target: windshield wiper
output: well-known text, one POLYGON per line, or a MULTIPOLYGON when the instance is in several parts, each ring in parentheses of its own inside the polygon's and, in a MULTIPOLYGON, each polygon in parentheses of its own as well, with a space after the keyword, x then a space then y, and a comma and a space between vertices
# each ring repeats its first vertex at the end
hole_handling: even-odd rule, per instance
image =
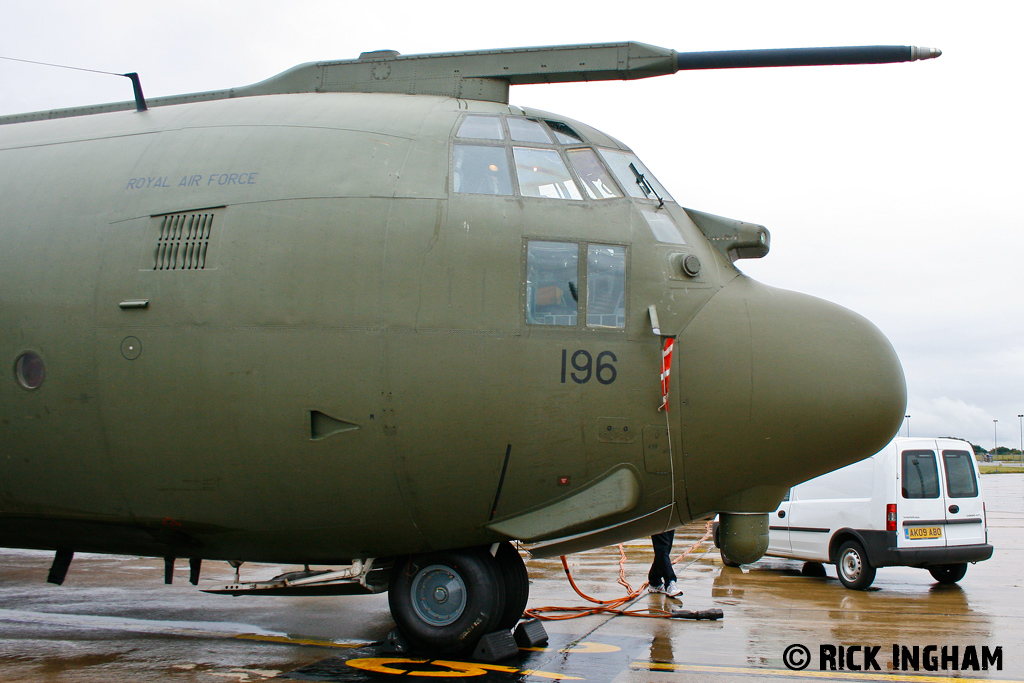
POLYGON ((634 163, 630 162, 629 167, 630 169, 636 177, 636 182, 645 196, 649 196, 652 194, 659 200, 659 208, 663 208, 664 202, 661 196, 656 191, 643 173, 639 172, 634 163))

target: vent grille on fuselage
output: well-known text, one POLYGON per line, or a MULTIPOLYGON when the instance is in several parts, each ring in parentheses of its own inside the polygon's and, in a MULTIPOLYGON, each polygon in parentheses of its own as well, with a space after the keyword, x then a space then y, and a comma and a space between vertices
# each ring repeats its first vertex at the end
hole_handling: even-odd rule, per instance
POLYGON ((205 268, 214 214, 209 213, 167 215, 162 217, 154 259, 153 270, 200 270, 205 268))

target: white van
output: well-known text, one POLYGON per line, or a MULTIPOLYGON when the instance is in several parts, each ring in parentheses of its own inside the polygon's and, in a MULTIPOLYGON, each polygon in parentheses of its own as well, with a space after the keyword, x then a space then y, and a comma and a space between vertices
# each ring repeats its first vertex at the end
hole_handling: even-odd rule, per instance
POLYGON ((955 583, 965 575, 967 563, 989 559, 994 549, 988 542, 986 513, 973 448, 965 441, 945 438, 897 438, 874 456, 794 486, 770 519, 768 555, 836 565, 838 577, 847 588, 863 590, 872 584, 878 566, 909 566, 927 569, 939 583, 955 583))

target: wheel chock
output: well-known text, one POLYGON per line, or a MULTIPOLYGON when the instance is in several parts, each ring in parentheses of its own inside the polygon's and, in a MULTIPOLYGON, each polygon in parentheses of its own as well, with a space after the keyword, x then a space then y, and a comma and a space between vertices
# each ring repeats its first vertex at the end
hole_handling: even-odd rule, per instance
POLYGON ((47 578, 47 582, 57 585, 61 585, 65 579, 74 554, 72 551, 64 550, 57 550, 47 578))
POLYGON ((519 650, 510 630, 502 630, 483 635, 471 657, 475 660, 489 662, 497 662, 519 655, 519 650))
POLYGON ((533 618, 522 622, 517 625, 513 633, 514 639, 519 648, 527 648, 536 647, 548 643, 548 635, 540 620, 536 618, 533 618))
POLYGON ((717 608, 702 611, 682 610, 672 610, 671 615, 672 618, 695 620, 717 620, 723 618, 724 614, 722 610, 717 608))
POLYGON ((408 653, 412 651, 411 647, 404 635, 396 628, 390 631, 382 644, 385 652, 396 653, 408 653))

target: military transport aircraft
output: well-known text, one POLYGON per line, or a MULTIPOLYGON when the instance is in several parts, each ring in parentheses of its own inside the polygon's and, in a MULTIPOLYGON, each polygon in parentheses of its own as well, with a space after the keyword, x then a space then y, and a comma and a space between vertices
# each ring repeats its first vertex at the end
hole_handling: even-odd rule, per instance
POLYGON ((75 552, 120 553, 190 559, 194 584, 203 559, 348 567, 288 574, 273 581, 226 586, 232 593, 334 594, 389 591, 393 617, 409 642, 436 652, 458 652, 518 622, 529 595, 526 569, 511 541, 531 542, 534 554, 551 556, 636 538, 720 513, 723 549, 735 561, 755 560, 766 548, 767 516, 791 485, 874 453, 898 430, 907 389, 895 350, 869 321, 832 303, 758 284, 733 265, 769 253, 767 229, 683 207, 626 145, 578 121, 507 103, 510 84, 645 78, 689 69, 893 62, 938 57, 938 50, 888 46, 681 54, 638 42, 406 56, 390 51, 365 52, 358 59, 304 64, 250 87, 146 100, 139 87, 135 101, 0 118, 0 355, 10 370, 0 385, 0 545, 56 551, 49 579, 61 583, 75 552))

